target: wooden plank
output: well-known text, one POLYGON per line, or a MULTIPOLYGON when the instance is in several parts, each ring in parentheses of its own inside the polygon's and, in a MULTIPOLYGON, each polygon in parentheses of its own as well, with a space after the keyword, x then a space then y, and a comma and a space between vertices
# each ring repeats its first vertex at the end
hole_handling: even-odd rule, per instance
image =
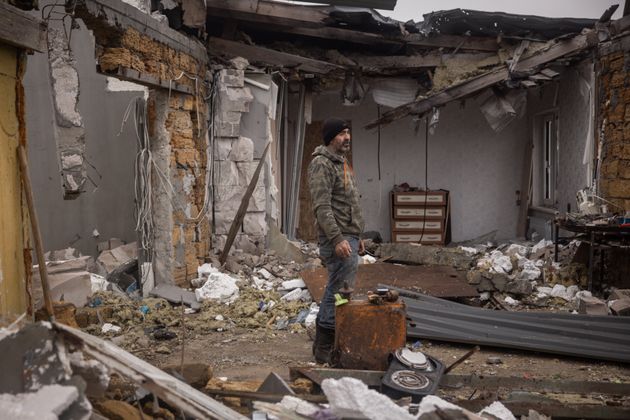
POLYGON ((174 377, 144 361, 123 350, 112 343, 59 323, 53 323, 54 328, 65 336, 73 343, 79 343, 85 353, 104 364, 110 369, 135 382, 173 406, 196 418, 210 418, 244 420, 245 417, 174 377))
POLYGON ((494 52, 498 51, 500 47, 495 38, 481 37, 472 37, 452 35, 442 35, 426 36, 419 34, 411 34, 401 38, 401 40, 409 45, 432 48, 452 48, 460 50, 473 50, 494 52))
POLYGON ((329 16, 325 8, 315 7, 308 7, 270 1, 258 0, 207 0, 206 3, 208 14, 212 16, 228 17, 245 20, 252 20, 264 23, 283 23, 286 25, 295 25, 315 27, 321 26, 329 16))
POLYGON ((299 35, 320 39, 348 42, 363 45, 387 47, 391 49, 401 49, 405 44, 400 39, 392 38, 386 38, 379 34, 332 27, 324 27, 320 26, 316 28, 297 26, 291 26, 275 21, 265 22, 264 26, 258 25, 257 22, 261 18, 255 15, 253 19, 243 19, 241 26, 268 31, 299 35))
POLYGON ((141 73, 137 70, 123 67, 119 67, 116 72, 106 72, 101 70, 99 65, 97 68, 97 72, 104 75, 139 84, 145 86, 163 88, 191 95, 195 94, 194 89, 186 85, 173 81, 159 79, 151 74, 141 73))
POLYGON ((256 63, 268 66, 291 68, 307 72, 322 74, 326 74, 334 70, 342 70, 345 68, 335 64, 282 52, 267 48, 249 45, 219 38, 210 37, 208 44, 210 50, 234 57, 238 56, 246 58, 251 63, 256 63))
POLYGON ((7 3, 0 2, 0 41, 16 47, 34 50, 40 52, 46 51, 45 33, 46 29, 46 24, 39 19, 7 3))
MULTIPOLYGON (((365 296, 368 290, 375 290, 378 284, 385 282, 390 285, 412 291, 424 293, 436 297, 470 297, 479 295, 477 290, 468 284, 464 272, 456 271, 453 267, 439 266, 418 266, 383 263, 384 264, 363 264, 358 267, 354 296, 365 296)), ((327 269, 323 268, 304 270, 300 273, 305 282, 314 301, 319 302, 322 298, 328 277, 327 269)))
MULTIPOLYGON (((492 391, 500 389, 554 393, 581 394, 630 395, 630 383, 617 383, 594 381, 557 380, 544 378, 529 378, 513 376, 487 376, 471 374, 454 374, 450 373, 442 376, 440 383, 440 388, 457 388, 466 387, 492 391)), ((307 377, 319 385, 326 378, 338 379, 345 377, 350 377, 358 379, 370 386, 380 386, 384 371, 372 370, 361 370, 305 367, 289 367, 290 379, 294 380, 300 377, 307 377)))
MULTIPOLYGON (((370 8, 386 10, 394 10, 397 0, 328 0, 326 3, 337 6, 344 6, 355 7, 370 8)), ((317 3, 321 4, 323 2, 320 0, 301 0, 304 2, 317 3)))
MULTIPOLYGON (((494 70, 447 88, 427 98, 403 105, 387 112, 380 118, 366 125, 367 130, 379 125, 390 123, 411 114, 421 115, 429 111, 434 107, 439 107, 451 101, 459 99, 503 81, 508 80, 510 73, 507 66, 504 65, 494 70)), ((593 30, 568 40, 549 42, 546 49, 542 49, 535 54, 520 60, 514 71, 524 73, 532 71, 538 67, 563 56, 583 50, 598 43, 597 35, 593 30)))

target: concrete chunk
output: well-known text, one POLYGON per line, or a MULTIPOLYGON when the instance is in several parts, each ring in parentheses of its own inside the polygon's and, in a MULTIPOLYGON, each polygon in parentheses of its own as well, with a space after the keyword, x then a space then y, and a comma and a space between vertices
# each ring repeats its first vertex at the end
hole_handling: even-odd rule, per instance
POLYGON ((79 397, 79 391, 75 386, 48 385, 43 387, 34 393, 8 394, 0 394, 0 411, 3 417, 9 419, 36 420, 58 419, 79 397))
POLYGON ((609 297, 607 298, 610 300, 614 300, 630 298, 630 289, 613 289, 609 297))
POLYGON ((609 305, 611 310, 614 315, 621 316, 630 316, 630 298, 625 298, 621 299, 610 301, 609 305))
POLYGON ((578 299, 578 311, 580 314, 597 315, 608 315, 608 309, 606 303, 602 300, 592 296, 584 295, 580 295, 578 299))
POLYGON ((100 254, 97 260, 98 264, 106 276, 117 268, 130 261, 138 258, 137 249, 137 243, 134 242, 129 244, 123 245, 113 249, 104 251, 100 254))
POLYGON ((198 302, 194 293, 173 285, 164 284, 160 284, 153 289, 149 294, 154 297, 163 298, 171 303, 180 304, 183 299, 183 304, 187 305, 193 309, 200 309, 201 307, 200 303, 198 302))

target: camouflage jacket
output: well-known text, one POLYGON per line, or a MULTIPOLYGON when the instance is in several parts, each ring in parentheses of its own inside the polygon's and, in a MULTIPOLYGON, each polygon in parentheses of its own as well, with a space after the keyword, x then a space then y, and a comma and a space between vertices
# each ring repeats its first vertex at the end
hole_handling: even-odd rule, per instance
POLYGON ((359 236, 362 232, 364 227, 364 222, 359 202, 359 194, 356 182, 352 169, 344 157, 331 153, 325 146, 321 145, 314 150, 313 157, 308 169, 308 180, 312 202, 312 206, 319 229, 320 236, 324 236, 335 245, 343 240, 343 235, 359 236))

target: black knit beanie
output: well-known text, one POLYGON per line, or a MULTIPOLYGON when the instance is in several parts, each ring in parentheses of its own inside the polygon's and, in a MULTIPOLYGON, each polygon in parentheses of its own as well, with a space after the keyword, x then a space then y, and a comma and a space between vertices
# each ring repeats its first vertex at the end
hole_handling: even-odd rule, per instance
POLYGON ((344 130, 350 128, 348 124, 344 120, 334 118, 330 118, 325 121, 323 125, 322 132, 323 140, 325 145, 328 146, 335 136, 344 130))

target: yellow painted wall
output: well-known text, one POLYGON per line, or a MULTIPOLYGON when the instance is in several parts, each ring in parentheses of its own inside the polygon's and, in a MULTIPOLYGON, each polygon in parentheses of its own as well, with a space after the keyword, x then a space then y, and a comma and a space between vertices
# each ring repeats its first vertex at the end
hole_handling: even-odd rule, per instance
POLYGON ((25 312, 27 308, 24 251, 26 239, 24 226, 25 204, 22 200, 21 185, 16 150, 20 140, 20 131, 16 101, 17 90, 20 82, 18 75, 18 60, 19 50, 5 44, 0 43, 0 325, 13 321, 18 316, 25 312))

